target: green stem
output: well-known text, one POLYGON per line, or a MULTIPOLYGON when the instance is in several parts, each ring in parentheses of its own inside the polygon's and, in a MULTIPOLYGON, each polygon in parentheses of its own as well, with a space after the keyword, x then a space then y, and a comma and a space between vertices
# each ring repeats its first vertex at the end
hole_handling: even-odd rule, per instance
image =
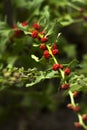
POLYGON ((56 64, 58 64, 58 62, 52 53, 51 49, 50 49, 49 45, 46 45, 48 50, 49 50, 49 52, 53 59, 56 64))
POLYGON ((84 124, 81 114, 78 114, 78 118, 80 123, 85 130, 87 130, 87 125, 84 124))
MULTIPOLYGON (((46 45, 48 50, 49 50, 49 52, 53 59, 56 64, 58 64, 58 62, 54 55, 53 55, 49 45, 46 45)), ((65 78, 64 71, 60 69, 59 70, 63 79, 65 78)))
MULTIPOLYGON (((75 108, 76 104, 74 98, 73 93, 70 89, 68 93, 69 94, 71 102, 71 103, 75 108)), ((85 130, 87 130, 87 127, 83 121, 82 118, 81 114, 78 114, 78 118, 80 123, 85 130)), ((58 64, 58 62, 54 55, 52 53, 51 49, 49 45, 46 45, 49 52, 53 59, 56 64, 58 64)), ((64 71, 60 69, 59 70, 63 79, 65 78, 64 71)))
POLYGON ((69 92, 68 92, 70 96, 71 104, 74 106, 76 106, 74 99, 73 94, 70 89, 69 92))

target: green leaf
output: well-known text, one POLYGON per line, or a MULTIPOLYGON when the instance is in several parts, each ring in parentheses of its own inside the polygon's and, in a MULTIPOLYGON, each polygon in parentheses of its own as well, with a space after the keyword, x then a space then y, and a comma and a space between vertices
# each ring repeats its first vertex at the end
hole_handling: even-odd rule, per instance
POLYGON ((45 77, 47 79, 56 78, 57 77, 58 79, 58 72, 53 71, 49 71, 49 73, 48 71, 45 77))
POLYGON ((37 62, 39 62, 39 58, 37 57, 33 54, 31 56, 32 60, 33 59, 37 62))
POLYGON ((26 87, 30 87, 42 81, 43 79, 44 81, 44 77, 43 72, 40 72, 40 76, 37 76, 35 80, 36 81, 34 81, 30 83, 26 84, 26 87))
POLYGON ((83 4, 86 4, 87 2, 87 0, 72 0, 72 2, 79 2, 83 4))
POLYGON ((40 4, 44 1, 42 0, 36 0, 38 1, 34 0, 32 1, 20 0, 16 0, 12 2, 18 7, 23 7, 28 9, 36 7, 37 9, 39 7, 39 3, 40 4))
POLYGON ((71 86, 70 89, 72 92, 76 91, 80 91, 82 87, 82 86, 76 83, 69 85, 71 86))
POLYGON ((57 0, 59 1, 55 0, 50 0, 48 1, 52 4, 55 4, 57 6, 65 6, 67 1, 68 0, 64 1, 66 0, 57 0))
POLYGON ((59 19, 58 20, 59 23, 63 26, 67 26, 73 23, 74 23, 74 21, 69 14, 67 14, 65 15, 59 19))
POLYGON ((26 83, 26 87, 29 87, 34 85, 46 79, 58 78, 58 72, 56 72, 51 70, 46 72, 41 71, 37 71, 40 73, 39 76, 37 76, 35 80, 27 84, 26 83))
POLYGON ((26 33, 30 34, 27 32, 28 28, 28 25, 24 26, 21 26, 23 25, 19 22, 17 22, 17 26, 18 26, 20 30, 25 31, 25 33, 26 33))

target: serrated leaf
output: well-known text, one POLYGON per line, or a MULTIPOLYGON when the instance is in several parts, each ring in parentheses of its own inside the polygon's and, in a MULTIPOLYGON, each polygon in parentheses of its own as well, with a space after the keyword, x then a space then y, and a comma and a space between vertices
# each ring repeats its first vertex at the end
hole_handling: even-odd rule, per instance
POLYGON ((44 76, 42 72, 40 72, 41 75, 36 78, 36 80, 30 83, 26 84, 26 87, 30 87, 42 81, 43 79, 44 81, 44 76))
POLYGON ((49 71, 48 70, 45 74, 43 71, 40 71, 40 76, 37 76, 35 80, 36 81, 34 81, 30 83, 26 84, 26 87, 30 87, 46 79, 58 78, 58 72, 52 71, 53 70, 49 71))

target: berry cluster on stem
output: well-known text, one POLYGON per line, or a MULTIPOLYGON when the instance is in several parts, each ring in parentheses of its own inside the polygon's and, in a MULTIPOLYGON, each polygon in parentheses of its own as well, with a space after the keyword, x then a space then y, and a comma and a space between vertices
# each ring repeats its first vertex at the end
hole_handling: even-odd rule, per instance
MULTIPOLYGON (((32 30, 28 30, 30 34, 30 36, 34 39, 38 39, 40 41, 40 45, 39 46, 42 51, 43 49, 43 54, 44 58, 48 60, 48 59, 52 58, 53 60, 52 70, 54 71, 58 71, 58 73, 59 73, 62 80, 62 84, 60 86, 61 89, 64 90, 68 90, 68 93, 70 97, 70 102, 71 103, 67 104, 67 108, 71 109, 72 110, 77 113, 78 119, 79 121, 74 123, 74 124, 77 128, 82 127, 86 130, 87 130, 87 126, 84 121, 87 120, 87 114, 85 114, 81 115, 80 112, 80 108, 79 104, 75 102, 75 98, 77 97, 78 93, 77 91, 72 92, 70 89, 70 83, 68 82, 66 77, 70 75, 71 71, 72 70, 68 67, 65 67, 63 64, 59 63, 56 57, 58 54, 59 56, 59 48, 58 48, 56 43, 55 42, 50 44, 48 44, 49 40, 49 36, 48 38, 45 34, 46 34, 46 31, 41 29, 41 27, 38 23, 34 23, 32 27, 32 30)), ((19 36, 20 31, 17 26, 14 26, 14 30, 17 36, 18 34, 19 36)), ((25 21, 24 23, 23 21, 22 26, 26 26, 28 25, 25 21)))

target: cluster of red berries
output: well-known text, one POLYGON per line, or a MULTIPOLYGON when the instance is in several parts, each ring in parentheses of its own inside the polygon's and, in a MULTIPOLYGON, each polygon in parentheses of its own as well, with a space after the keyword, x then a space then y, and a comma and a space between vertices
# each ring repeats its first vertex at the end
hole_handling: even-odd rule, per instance
MULTIPOLYGON (((52 69, 55 71, 59 71, 57 70, 62 69, 63 71, 63 67, 64 68, 62 64, 53 64, 52 69)), ((68 89, 70 86, 70 84, 69 83, 65 83, 61 85, 61 88, 64 90, 68 89)), ((70 68, 65 68, 64 70, 64 74, 67 75, 69 75, 71 71, 70 68)))
POLYGON ((79 94, 79 92, 78 91, 74 91, 73 93, 73 97, 76 98, 79 94))
MULTIPOLYGON (((75 106, 70 103, 68 105, 67 103, 67 108, 68 108, 74 111, 75 112, 79 112, 80 111, 80 107, 77 103, 75 106)), ((81 125, 80 121, 76 122, 74 122, 75 127, 77 128, 81 128, 82 127, 82 123, 81 125)), ((82 116, 81 114, 81 117, 83 121, 87 121, 87 114, 83 114, 82 116)), ((77 97, 78 96, 78 92, 76 91, 73 92, 73 97, 77 97)))
MULTIPOLYGON (((49 59, 51 55, 49 52, 49 50, 47 48, 45 43, 41 43, 40 45, 40 49, 45 51, 43 53, 45 59, 49 59)), ((51 48, 52 54, 55 55, 59 54, 59 51, 55 42, 54 44, 51 48), (52 47, 55 46, 57 48, 52 47)))
MULTIPOLYGON (((53 54, 54 56, 56 55, 59 54, 59 50, 58 50, 56 43, 55 43, 50 47, 51 49, 50 50, 51 50, 51 53, 49 53, 49 50, 47 48, 45 43, 42 43, 40 44, 40 49, 44 51, 43 54, 45 59, 49 59, 53 54)), ((71 71, 70 68, 67 67, 67 68, 64 69, 64 66, 62 64, 54 63, 52 67, 52 70, 54 70, 54 71, 58 71, 59 69, 62 69, 64 71, 64 74, 68 76, 70 73, 71 71), (64 69, 64 70, 63 69, 64 69)), ((68 89, 70 86, 69 83, 63 84, 61 86, 61 88, 65 90, 65 89, 68 89)))
POLYGON ((48 37, 47 37, 43 34, 45 34, 45 31, 43 30, 41 30, 41 26, 37 23, 34 23, 33 26, 33 31, 32 29, 31 33, 32 38, 36 39, 35 38, 39 39, 42 43, 44 43, 48 41, 48 37))
POLYGON ((61 87, 64 91, 65 90, 69 88, 70 86, 70 84, 68 83, 64 83, 66 84, 62 84, 61 87))
MULTIPOLYGON (((44 34, 46 34, 46 32, 44 29, 43 31, 41 27, 38 23, 34 23, 32 27, 32 29, 28 30, 30 32, 30 36, 34 39, 38 39, 41 43, 40 45, 40 49, 43 50, 43 55, 45 59, 49 59, 51 57, 59 54, 59 51, 56 43, 54 43, 50 48, 50 52, 48 48, 47 49, 47 45, 48 37, 44 34)), ((58 63, 54 63, 52 66, 52 70, 57 71, 61 70, 63 71, 65 76, 67 76, 71 73, 71 69, 69 67, 65 68, 64 67, 63 65, 58 63)), ((76 104, 75 106, 70 103, 66 105, 68 106, 67 107, 75 112, 79 112, 80 110, 80 106, 76 104)), ((14 25, 13 29, 14 29, 15 36, 19 36, 20 35, 22 31, 19 29, 17 25, 14 25)), ((70 88, 70 84, 67 82, 66 82, 61 85, 61 89, 65 90, 70 88)), ((82 116, 82 120, 84 121, 87 120, 87 114, 83 114, 82 116)), ((77 128, 81 127, 81 126, 80 122, 75 122, 74 124, 77 128)), ((25 20, 25 22, 23 22, 20 24, 24 27, 28 26, 28 24, 25 20)), ((73 97, 77 97, 78 96, 78 92, 76 91, 74 92, 73 93, 73 97)), ((87 17, 84 17, 85 20, 87 20, 87 17)), ((82 9, 81 11, 83 11, 82 9)))
MULTIPOLYGON (((52 55, 54 56, 60 53, 59 52, 59 51, 56 43, 55 43, 50 47, 50 51, 51 51, 50 53, 46 45, 47 40, 48 42, 48 37, 45 36, 46 32, 44 29, 43 31, 41 27, 38 23, 34 23, 31 30, 27 30, 31 32, 31 37, 35 39, 39 39, 41 43, 40 45, 40 49, 43 50, 43 55, 45 59, 49 59, 52 55)), ((54 65, 53 63, 52 70, 57 71, 60 69, 62 69, 63 70, 65 75, 69 75, 71 71, 70 68, 66 67, 68 68, 63 68, 65 67, 61 64, 55 63, 54 65)), ((62 84, 61 87, 61 88, 65 90, 69 88, 70 87, 69 83, 64 83, 66 84, 62 84)), ((21 31, 15 24, 14 28, 15 34, 18 35, 19 35, 21 31)), ((23 22, 20 24, 24 27, 28 25, 28 23, 27 22, 23 22)))

